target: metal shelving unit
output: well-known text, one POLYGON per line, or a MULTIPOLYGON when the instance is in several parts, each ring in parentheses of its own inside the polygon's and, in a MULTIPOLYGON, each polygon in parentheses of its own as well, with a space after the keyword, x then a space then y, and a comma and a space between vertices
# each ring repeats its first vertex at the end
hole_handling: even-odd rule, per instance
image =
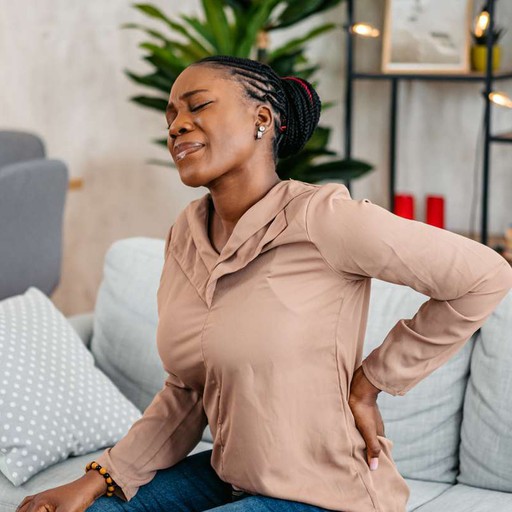
MULTIPOLYGON (((488 95, 493 91, 493 82, 512 78, 512 69, 493 73, 491 55, 493 42, 492 38, 488 38, 487 47, 487 66, 486 73, 463 73, 439 74, 419 73, 415 74, 368 72, 356 72, 354 64, 354 40, 355 36, 349 29, 354 23, 354 0, 347 0, 346 49, 346 63, 345 118, 345 158, 352 158, 353 100, 354 82, 358 80, 368 80, 387 81, 391 82, 389 134, 389 198, 390 210, 394 211, 394 198, 396 186, 398 105, 399 83, 404 80, 447 81, 476 83, 483 82, 485 87, 482 93, 485 102, 484 123, 484 140, 482 170, 481 223, 480 241, 487 246, 488 240, 488 209, 489 187, 490 153, 491 143, 512 143, 512 132, 497 134, 491 134, 491 102, 488 95)), ((489 24, 489 30, 492 35, 494 29, 495 7, 495 0, 488 0, 488 10, 490 19, 489 24)), ((346 183, 350 191, 350 182, 346 183)))

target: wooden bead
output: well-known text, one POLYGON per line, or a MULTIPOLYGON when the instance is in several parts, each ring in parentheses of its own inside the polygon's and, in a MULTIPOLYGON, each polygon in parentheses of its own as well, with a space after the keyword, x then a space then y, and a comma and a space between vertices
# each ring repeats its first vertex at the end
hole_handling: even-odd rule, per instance
POLYGON ((86 472, 92 469, 96 470, 104 477, 107 484, 107 490, 105 494, 108 498, 114 495, 115 488, 117 485, 111 477, 107 470, 95 461, 91 461, 85 466, 86 472))

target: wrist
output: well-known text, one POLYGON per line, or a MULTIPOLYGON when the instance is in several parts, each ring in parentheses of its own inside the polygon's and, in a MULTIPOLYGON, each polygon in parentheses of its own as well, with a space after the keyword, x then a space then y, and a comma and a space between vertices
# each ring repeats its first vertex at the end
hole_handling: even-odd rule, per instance
POLYGON ((362 364, 356 370, 353 376, 351 387, 351 393, 361 398, 368 397, 375 400, 377 396, 382 390, 374 385, 368 378, 365 373, 362 364))
POLYGON ((107 484, 105 478, 97 471, 93 470, 89 470, 81 477, 88 487, 93 495, 95 500, 96 499, 105 494, 107 490, 107 484))
POLYGON ((361 367, 361 373, 365 388, 368 392, 369 393, 376 395, 378 395, 382 390, 374 385, 368 378, 365 373, 363 367, 361 367))

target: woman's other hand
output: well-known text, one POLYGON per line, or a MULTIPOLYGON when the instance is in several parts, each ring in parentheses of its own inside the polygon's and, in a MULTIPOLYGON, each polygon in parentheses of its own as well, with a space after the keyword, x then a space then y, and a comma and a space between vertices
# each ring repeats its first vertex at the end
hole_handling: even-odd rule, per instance
POLYGON ((106 485, 104 477, 96 471, 89 471, 80 478, 69 483, 43 491, 34 495, 26 496, 18 506, 15 512, 83 512, 100 496, 106 492, 106 485))
POLYGON ((367 459, 371 470, 376 470, 378 466, 378 458, 381 450, 379 441, 377 435, 385 436, 384 429, 384 425, 380 411, 377 404, 377 397, 381 390, 373 385, 366 377, 361 366, 354 373, 350 389, 350 394, 348 402, 353 414, 355 420, 356 426, 362 435, 365 441, 367 449, 367 459))

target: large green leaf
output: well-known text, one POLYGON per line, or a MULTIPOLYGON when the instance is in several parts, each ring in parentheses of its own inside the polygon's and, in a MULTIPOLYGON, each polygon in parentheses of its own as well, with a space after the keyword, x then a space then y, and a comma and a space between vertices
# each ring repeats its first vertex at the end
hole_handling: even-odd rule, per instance
POLYGON ((159 57, 155 55, 151 54, 143 57, 144 61, 145 60, 154 66, 156 70, 164 75, 170 80, 174 82, 179 74, 173 68, 169 66, 167 62, 163 60, 159 57))
POLYGON ((208 49, 203 46, 198 40, 191 36, 188 30, 181 24, 173 20, 168 17, 159 9, 149 4, 134 4, 134 7, 149 16, 159 20, 163 22, 167 25, 173 30, 179 33, 183 36, 187 38, 192 44, 196 45, 198 50, 201 50, 208 53, 208 49))
POLYGON ((309 140, 306 145, 307 149, 317 149, 324 148, 328 144, 331 130, 329 128, 318 126, 313 133, 313 134, 309 140))
POLYGON ((369 164, 360 160, 350 159, 343 159, 324 163, 313 166, 304 171, 303 176, 306 181, 311 182, 316 182, 326 180, 342 180, 346 181, 358 178, 372 170, 374 168, 369 164))
POLYGON ((130 71, 125 69, 124 71, 126 75, 139 84, 154 88, 166 93, 169 93, 173 82, 161 73, 157 72, 146 75, 138 75, 130 71))
POLYGON ((243 35, 238 41, 235 50, 235 55, 241 57, 248 57, 255 44, 258 32, 263 29, 265 22, 269 17, 274 9, 282 0, 260 0, 253 4, 253 9, 245 16, 246 24, 243 31, 239 31, 239 35, 243 35))
POLYGON ((185 44, 175 41, 171 41, 169 44, 165 45, 164 49, 174 54, 176 58, 182 61, 183 68, 210 54, 201 52, 196 51, 190 44, 185 44))
POLYGON ((333 101, 322 101, 322 112, 327 110, 333 107, 336 103, 333 101))
POLYGON ((163 146, 167 147, 167 138, 163 139, 153 139, 153 142, 159 145, 163 145, 163 146))
POLYGON ((165 112, 166 107, 168 103, 167 99, 153 97, 143 96, 134 96, 129 99, 143 106, 157 110, 161 112, 165 112))
POLYGON ((303 53, 304 49, 299 49, 292 52, 285 54, 278 57, 269 61, 269 65, 275 70, 278 75, 283 76, 290 76, 296 74, 296 69, 299 64, 303 61, 304 57, 303 53))
POLYGON ((156 30, 134 23, 126 23, 120 26, 123 29, 137 29, 143 31, 149 35, 155 38, 160 40, 165 43, 171 41, 160 32, 156 30))
MULTIPOLYGON (((312 80, 312 76, 319 70, 319 65, 309 67, 305 68, 301 68, 301 69, 297 71, 296 75, 300 77, 310 81, 312 80)), ((316 88, 314 84, 312 85, 316 88)))
POLYGON ((227 55, 233 52, 232 37, 231 30, 224 9, 223 0, 202 0, 203 7, 208 25, 209 25, 215 41, 215 46, 221 54, 227 55))
POLYGON ((156 58, 161 59, 162 62, 165 62, 169 69, 173 71, 177 74, 181 73, 186 66, 184 62, 174 55, 174 53, 168 49, 167 50, 152 43, 144 42, 139 44, 140 47, 145 49, 151 52, 156 58))
POLYGON ((235 11, 240 12, 248 11, 251 7, 252 2, 250 1, 252 0, 225 0, 225 4, 234 9, 235 11))
POLYGON ((271 59, 275 59, 283 55, 295 50, 303 45, 307 42, 317 37, 322 34, 331 30, 337 26, 333 23, 327 23, 314 28, 305 35, 299 38, 293 39, 282 46, 276 49, 270 53, 269 58, 271 59))
POLYGON ((269 28, 278 29, 285 28, 304 20, 310 16, 314 15, 331 8, 340 3, 341 0, 290 0, 286 9, 280 14, 277 24, 269 28))
POLYGON ((214 54, 219 53, 214 36, 209 26, 198 19, 198 18, 185 15, 181 15, 179 16, 199 35, 209 46, 208 54, 214 54))
POLYGON ((323 4, 323 0, 295 0, 287 2, 287 8, 279 15, 278 26, 272 28, 282 28, 294 24, 319 11, 323 4))

